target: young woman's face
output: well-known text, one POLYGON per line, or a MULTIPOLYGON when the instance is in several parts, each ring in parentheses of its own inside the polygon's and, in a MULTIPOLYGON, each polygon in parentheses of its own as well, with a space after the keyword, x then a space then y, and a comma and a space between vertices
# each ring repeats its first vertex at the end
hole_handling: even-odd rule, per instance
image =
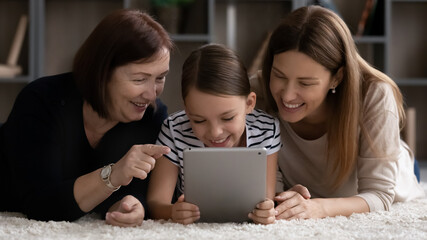
POLYGON ((156 97, 162 93, 165 82, 165 78, 169 70, 170 53, 166 49, 163 53, 160 53, 158 58, 153 61, 145 63, 132 63, 118 67, 113 71, 111 81, 106 85, 110 95, 109 112, 112 119, 121 122, 128 122, 141 120, 148 106, 155 101, 156 97))
POLYGON ((292 123, 303 121, 309 123, 318 123, 320 119, 324 119, 326 114, 326 102, 325 100, 329 90, 334 87, 335 81, 331 81, 331 72, 308 56, 303 53, 292 50, 275 55, 273 61, 270 80, 270 90, 277 105, 280 117, 285 121, 292 123))
POLYGON ((240 144, 245 143, 242 138, 246 124, 246 114, 251 113, 255 105, 256 97, 254 93, 251 93, 248 97, 236 96, 218 96, 202 92, 193 87, 184 100, 185 102, 185 109, 196 137, 203 142, 206 147, 234 147, 243 146, 240 144))

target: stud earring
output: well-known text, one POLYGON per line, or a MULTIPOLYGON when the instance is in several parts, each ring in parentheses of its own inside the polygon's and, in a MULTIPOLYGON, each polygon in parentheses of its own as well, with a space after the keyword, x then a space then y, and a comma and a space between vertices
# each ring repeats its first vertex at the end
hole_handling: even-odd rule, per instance
POLYGON ((335 94, 336 92, 335 86, 333 89, 332 87, 332 93, 335 94))

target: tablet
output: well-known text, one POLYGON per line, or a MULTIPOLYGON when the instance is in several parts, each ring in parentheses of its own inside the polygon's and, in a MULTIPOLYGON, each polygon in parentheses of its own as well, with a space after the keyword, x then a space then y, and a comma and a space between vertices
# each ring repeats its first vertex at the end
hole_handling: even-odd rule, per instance
POLYGON ((200 222, 244 222, 249 220, 248 215, 255 207, 257 203, 264 201, 266 197, 266 179, 267 157, 265 148, 245 148, 191 148, 185 149, 183 153, 184 167, 184 191, 185 201, 197 205, 200 211, 200 222))

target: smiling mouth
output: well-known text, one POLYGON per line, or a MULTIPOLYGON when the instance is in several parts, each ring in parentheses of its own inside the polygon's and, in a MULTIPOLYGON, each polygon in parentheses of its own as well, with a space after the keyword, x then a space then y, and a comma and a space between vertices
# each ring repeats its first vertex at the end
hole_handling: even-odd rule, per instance
POLYGON ((226 138, 222 138, 224 139, 215 140, 211 140, 211 142, 215 144, 219 144, 223 143, 228 139, 226 138))
POLYGON ((287 108, 291 109, 295 109, 300 107, 305 103, 297 104, 293 104, 283 103, 283 105, 287 108))
POLYGON ((148 105, 148 103, 141 103, 135 102, 131 102, 131 103, 140 108, 146 108, 148 105))

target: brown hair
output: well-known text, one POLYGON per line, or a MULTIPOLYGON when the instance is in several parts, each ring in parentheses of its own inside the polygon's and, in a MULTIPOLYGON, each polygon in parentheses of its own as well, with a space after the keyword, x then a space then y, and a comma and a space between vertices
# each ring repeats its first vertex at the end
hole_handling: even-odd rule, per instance
POLYGON ((182 74, 181 90, 184 103, 189 91, 192 87, 194 87, 203 92, 216 95, 224 95, 247 96, 250 94, 250 85, 246 69, 245 67, 237 55, 231 50, 222 45, 216 44, 207 44, 193 51, 186 60, 183 65, 182 74))
MULTIPOLYGON (((358 53, 350 31, 342 19, 332 11, 318 6, 309 6, 295 10, 282 21, 272 34, 264 61, 262 74, 263 74, 262 88, 267 102, 267 112, 277 114, 278 110, 269 88, 270 82, 270 76, 274 55, 291 50, 295 50, 305 54, 329 70, 333 76, 338 70, 342 68, 342 81, 336 88, 336 94, 328 93, 327 101, 334 106, 334 112, 328 125, 328 160, 333 165, 333 170, 336 174, 336 181, 332 184, 334 189, 342 184, 353 169, 356 162, 359 149, 359 137, 358 128, 360 127, 361 133, 366 135, 367 139, 371 139, 361 122, 362 116, 362 103, 366 92, 371 83, 377 81, 385 82, 391 85, 397 103, 401 125, 405 118, 403 106, 403 99, 399 89, 394 81, 381 72, 370 66, 358 53)), ((376 149, 370 142, 371 148, 376 149)))
POLYGON ((146 13, 137 10, 121 9, 113 12, 105 17, 96 27, 80 48, 75 56, 73 66, 73 72, 77 86, 83 97, 101 117, 108 118, 109 116, 108 107, 110 98, 107 89, 107 85, 115 68, 133 62, 149 62, 155 60, 162 51, 164 49, 171 51, 174 46, 168 34, 159 23, 155 21, 146 13))

